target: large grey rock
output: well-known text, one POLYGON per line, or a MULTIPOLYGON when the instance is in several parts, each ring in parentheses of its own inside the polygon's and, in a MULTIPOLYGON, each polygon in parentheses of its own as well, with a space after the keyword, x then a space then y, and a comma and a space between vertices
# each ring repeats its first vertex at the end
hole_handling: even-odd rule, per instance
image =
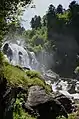
POLYGON ((45 90, 43 88, 39 86, 33 86, 29 88, 28 92, 28 96, 26 102, 23 106, 26 110, 26 111, 31 112, 33 112, 37 114, 38 115, 40 116, 36 116, 39 118, 37 119, 47 119, 51 118, 50 119, 54 118, 55 119, 57 116, 62 115, 66 117, 67 119, 68 115, 67 117, 67 112, 64 106, 56 99, 54 94, 47 94, 45 90))
POLYGON ((46 94, 45 90, 41 87, 39 86, 34 86, 30 87, 28 91, 28 96, 26 104, 27 102, 29 106, 37 106, 35 105, 46 103, 44 102, 51 101, 53 99, 51 95, 46 94))

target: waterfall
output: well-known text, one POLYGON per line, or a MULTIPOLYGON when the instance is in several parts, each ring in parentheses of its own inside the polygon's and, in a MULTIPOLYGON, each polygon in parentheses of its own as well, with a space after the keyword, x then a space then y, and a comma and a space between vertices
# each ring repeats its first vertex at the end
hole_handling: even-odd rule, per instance
POLYGON ((29 52, 30 62, 30 64, 31 68, 35 70, 39 70, 39 62, 37 60, 34 52, 29 52))
POLYGON ((7 57, 9 61, 12 65, 18 65, 22 67, 36 70, 38 69, 39 64, 35 56, 35 53, 33 52, 31 52, 26 49, 26 51, 22 46, 16 45, 18 44, 12 43, 7 42, 3 44, 2 50, 3 52, 7 57))

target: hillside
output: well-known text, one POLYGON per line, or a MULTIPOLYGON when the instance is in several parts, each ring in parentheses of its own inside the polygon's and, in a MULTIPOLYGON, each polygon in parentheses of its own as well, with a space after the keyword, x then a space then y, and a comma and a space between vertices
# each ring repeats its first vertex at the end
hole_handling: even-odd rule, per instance
MULTIPOLYGON (((26 98, 27 96, 31 96, 32 94, 33 93, 34 93, 32 97, 31 97, 32 99, 35 94, 36 101, 37 103, 38 97, 37 95, 40 94, 40 102, 41 100, 45 101, 46 100, 51 100, 52 98, 52 102, 54 97, 50 97, 53 95, 50 95, 52 91, 51 86, 47 85, 44 80, 40 73, 36 72, 37 71, 25 70, 18 66, 13 66, 9 64, 9 63, 4 60, 3 64, 4 62, 3 74, 1 78, 2 82, 1 80, 0 87, 0 108, 1 114, 0 112, 0 117, 6 119, 10 118, 11 119, 35 119, 37 118, 37 114, 29 113, 28 109, 27 111, 25 111, 26 106, 23 106, 22 106, 24 102, 24 105, 25 105, 25 101, 27 100, 24 99, 28 99, 29 102, 30 97, 26 98), (35 88, 36 87, 37 89, 37 93, 36 95, 33 91, 36 89, 32 89, 32 93, 27 91, 31 91, 31 88, 35 88), (41 96, 45 95, 47 96, 45 97, 43 97, 43 100, 42 98, 41 96)), ((72 113, 74 114, 70 114, 68 119, 75 119, 78 114, 76 113, 72 113)), ((59 118, 56 119, 66 119, 63 117, 64 118, 59 117, 59 118)), ((56 111, 58 110, 58 107, 55 108, 57 108, 56 111)), ((30 109, 30 107, 27 107, 27 108, 30 109)), ((57 111, 58 115, 60 114, 57 111)), ((55 106, 57 105, 59 104, 55 104, 55 106)), ((53 117, 56 115, 52 115, 53 117)), ((43 106, 41 109, 44 108, 43 106)), ((33 102, 32 106, 34 104, 33 102)), ((38 105, 37 108, 38 110, 38 105)), ((64 114, 63 112, 62 114, 64 114)), ((49 115, 50 117, 50 114, 49 115)))

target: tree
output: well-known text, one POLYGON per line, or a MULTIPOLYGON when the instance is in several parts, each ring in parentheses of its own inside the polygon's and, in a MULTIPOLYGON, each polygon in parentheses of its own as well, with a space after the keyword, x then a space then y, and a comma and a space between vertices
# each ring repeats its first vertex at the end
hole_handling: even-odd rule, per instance
POLYGON ((30 0, 0 0, 0 79, 1 79, 3 72, 2 74, 3 64, 3 60, 2 62, 3 59, 1 51, 2 41, 4 36, 8 30, 8 23, 12 21, 15 21, 15 17, 14 16, 16 13, 18 9, 18 6, 21 6, 22 7, 30 3, 32 1, 30 0))
POLYGON ((30 23, 31 25, 32 30, 34 27, 35 29, 35 23, 34 18, 32 18, 30 23))
MULTIPOLYGON (((15 19, 14 15, 16 14, 18 7, 18 5, 22 7, 29 3, 30 3, 31 0, 0 0, 0 42, 1 42, 3 38, 2 38, 5 33, 8 26, 8 22, 11 21, 15 21, 15 19)), ((1 47, 1 46, 0 45, 0 47, 1 47)))
POLYGON ((31 25, 32 30, 33 28, 38 29, 36 28, 41 28, 41 17, 36 15, 32 18, 32 19, 30 23, 31 25))
POLYGON ((42 24, 43 26, 47 26, 47 16, 45 14, 42 19, 42 24))
POLYGON ((55 7, 51 4, 48 9, 46 16, 47 16, 47 28, 48 32, 47 36, 48 34, 48 38, 51 42, 52 35, 51 37, 53 31, 55 31, 56 27, 55 29, 56 23, 56 11, 55 7))
POLYGON ((69 6, 69 23, 71 30, 74 34, 77 42, 79 45, 79 39, 78 41, 79 37, 79 32, 78 34, 79 28, 79 5, 76 1, 72 1, 69 6))
POLYGON ((39 15, 37 18, 37 27, 41 28, 41 17, 39 15))
POLYGON ((76 1, 72 1, 69 6, 70 9, 73 9, 76 4, 77 4, 76 1))
POLYGON ((47 15, 47 28, 49 25, 49 27, 53 25, 54 22, 53 22, 55 18, 56 14, 55 9, 55 7, 51 4, 49 7, 48 11, 46 17, 47 15))
POLYGON ((63 7, 60 3, 57 7, 56 11, 58 14, 62 14, 63 12, 63 7))

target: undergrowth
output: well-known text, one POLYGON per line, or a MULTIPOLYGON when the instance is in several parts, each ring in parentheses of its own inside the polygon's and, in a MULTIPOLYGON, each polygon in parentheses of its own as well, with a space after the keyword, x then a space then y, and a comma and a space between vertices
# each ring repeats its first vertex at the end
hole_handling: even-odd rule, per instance
POLYGON ((7 63, 6 63, 4 67, 4 78, 6 78, 8 82, 11 86, 16 87, 20 86, 26 89, 31 86, 38 85, 43 87, 47 92, 51 92, 51 87, 45 83, 46 82, 42 79, 41 74, 35 71, 30 71, 26 70, 28 71, 23 71, 23 70, 19 68, 14 66, 7 63))

